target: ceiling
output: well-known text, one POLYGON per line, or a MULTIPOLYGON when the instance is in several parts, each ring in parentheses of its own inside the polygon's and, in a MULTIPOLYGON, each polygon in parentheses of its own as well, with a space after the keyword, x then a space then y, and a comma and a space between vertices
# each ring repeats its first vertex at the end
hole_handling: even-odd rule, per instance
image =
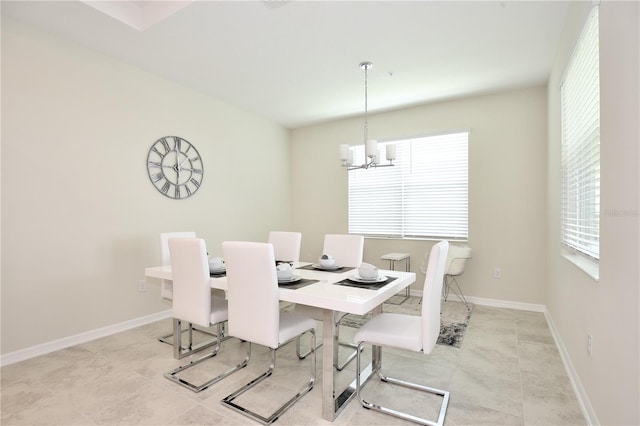
POLYGON ((368 103, 369 113, 470 95, 541 84, 547 81, 570 2, 548 1, 329 1, 279 0, 245 1, 123 1, 101 2, 63 1, 1 1, 1 13, 110 56, 291 128, 359 114, 364 112, 364 72, 358 67, 361 61, 373 61, 373 67, 369 72, 368 103))

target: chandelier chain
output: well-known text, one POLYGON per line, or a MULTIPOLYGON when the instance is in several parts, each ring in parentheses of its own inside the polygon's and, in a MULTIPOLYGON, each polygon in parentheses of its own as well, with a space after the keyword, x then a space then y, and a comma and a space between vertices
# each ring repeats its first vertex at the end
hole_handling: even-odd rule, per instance
POLYGON ((360 68, 364 69, 365 75, 365 80, 364 84, 365 92, 365 112, 364 133, 364 138, 365 144, 368 139, 368 70, 374 65, 370 62, 360 62, 360 68))
POLYGON ((364 141, 366 142, 368 139, 368 66, 365 66, 364 71, 365 69, 365 113, 364 134, 364 141))

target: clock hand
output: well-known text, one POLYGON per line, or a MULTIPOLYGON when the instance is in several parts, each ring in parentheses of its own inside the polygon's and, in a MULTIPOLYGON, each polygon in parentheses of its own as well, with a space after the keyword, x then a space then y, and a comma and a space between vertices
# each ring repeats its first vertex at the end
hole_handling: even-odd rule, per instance
POLYGON ((177 143, 176 141, 175 154, 176 152, 176 161, 174 169, 175 169, 177 175, 176 180, 177 183, 181 182, 180 181, 180 175, 181 167, 181 163, 179 163, 179 152, 180 154, 177 143))
POLYGON ((181 170, 191 172, 195 174, 202 174, 202 169, 186 168, 184 168, 181 170))
POLYGON ((189 159, 187 155, 185 155, 185 159, 180 163, 180 167, 181 167, 183 163, 189 159))

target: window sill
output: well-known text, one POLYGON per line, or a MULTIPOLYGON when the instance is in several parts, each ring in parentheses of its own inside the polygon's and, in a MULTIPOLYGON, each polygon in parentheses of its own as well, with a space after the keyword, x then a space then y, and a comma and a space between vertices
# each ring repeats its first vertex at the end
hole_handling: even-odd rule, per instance
POLYGON ((563 257, 580 269, 596 282, 599 282, 599 262, 587 258, 581 255, 564 250, 562 254, 563 257))
POLYGON ((384 236, 364 235, 365 239, 390 240, 409 241, 434 241, 438 242, 439 241, 446 240, 452 243, 468 243, 468 239, 439 238, 431 237, 400 237, 384 236))

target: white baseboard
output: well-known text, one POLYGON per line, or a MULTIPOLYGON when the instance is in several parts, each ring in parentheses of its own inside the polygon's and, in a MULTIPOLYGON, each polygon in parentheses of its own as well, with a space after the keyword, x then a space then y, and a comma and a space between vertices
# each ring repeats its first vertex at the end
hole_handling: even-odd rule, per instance
POLYGON ((171 317, 171 309, 164 311, 127 321, 60 339, 9 353, 0 356, 0 366, 2 367, 52 352, 107 336, 124 331, 143 325, 171 317))
POLYGON ((465 297, 468 302, 484 306, 488 306, 511 309, 529 311, 539 312, 544 313, 546 310, 546 306, 544 305, 520 302, 493 299, 473 297, 465 297))
MULTIPOLYGON (((465 299, 469 302, 479 305, 503 308, 539 312, 546 312, 546 306, 544 305, 527 303, 493 299, 465 296, 465 299)), ((421 297, 423 290, 421 289, 410 289, 410 295, 413 296, 421 297)), ((459 300, 455 294, 450 294, 448 300, 459 300)))
POLYGON ((568 352, 560 336, 549 312, 545 309, 545 316, 555 342, 575 393, 583 414, 588 425, 601 425, 594 410, 589 400, 588 396, 572 363, 568 352))

